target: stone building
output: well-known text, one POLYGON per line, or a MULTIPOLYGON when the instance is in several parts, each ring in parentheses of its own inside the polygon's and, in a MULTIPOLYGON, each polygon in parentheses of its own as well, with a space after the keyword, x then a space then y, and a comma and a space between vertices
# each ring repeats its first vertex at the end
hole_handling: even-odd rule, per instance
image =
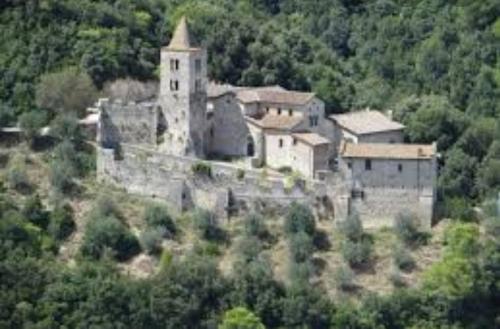
POLYGON ((342 142, 339 152, 342 160, 346 166, 352 179, 352 202, 356 211, 361 217, 367 226, 380 226, 390 218, 394 218, 399 212, 411 212, 419 217, 425 227, 430 228, 436 194, 437 155, 436 144, 428 145, 377 143, 362 143, 342 142))
POLYGON ((97 171, 99 180, 114 183, 124 187, 131 192, 148 195, 166 200, 183 210, 193 206, 215 207, 222 212, 233 207, 244 209, 251 207, 247 203, 259 204, 270 203, 283 206, 295 201, 307 203, 325 217, 333 217, 337 220, 345 219, 349 213, 358 212, 366 223, 376 226, 391 224, 397 212, 410 210, 418 214, 427 227, 431 220, 435 198, 436 164, 435 145, 403 145, 404 127, 378 111, 362 111, 326 117, 324 102, 313 93, 287 90, 279 86, 245 87, 210 82, 207 77, 207 55, 205 50, 195 44, 190 36, 186 19, 182 18, 173 35, 169 45, 161 50, 161 69, 159 94, 156 101, 126 104, 119 101, 100 100, 98 106, 100 114, 97 129, 97 171), (192 174, 191 166, 203 160, 212 165, 213 173, 211 182, 192 174), (279 172, 291 172, 302 178, 298 186, 286 187, 283 183, 286 177, 279 172), (237 158, 237 163, 220 161, 237 158))
POLYGON ((404 125, 392 120, 380 112, 367 109, 365 110, 357 111, 341 114, 330 115, 329 119, 333 122, 334 138, 337 141, 347 140, 356 143, 403 143, 404 139, 404 125))

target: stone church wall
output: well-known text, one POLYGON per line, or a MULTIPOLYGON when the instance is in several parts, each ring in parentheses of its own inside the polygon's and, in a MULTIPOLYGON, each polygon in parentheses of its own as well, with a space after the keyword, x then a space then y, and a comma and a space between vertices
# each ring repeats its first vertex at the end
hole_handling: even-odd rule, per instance
POLYGON ((245 120, 242 112, 234 95, 230 94, 226 94, 218 98, 212 100, 214 111, 210 133, 210 145, 209 152, 214 154, 236 156, 247 156, 247 148, 250 132, 245 120))

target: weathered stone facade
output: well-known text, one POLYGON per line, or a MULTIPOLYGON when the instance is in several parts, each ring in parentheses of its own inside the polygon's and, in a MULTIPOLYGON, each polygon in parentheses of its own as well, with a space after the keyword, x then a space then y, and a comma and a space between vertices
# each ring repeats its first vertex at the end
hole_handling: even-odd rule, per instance
POLYGON ((367 226, 391 226, 394 218, 401 211, 410 211, 418 214, 426 228, 430 226, 435 198, 436 166, 436 150, 428 145, 414 146, 403 144, 403 126, 375 111, 364 111, 357 113, 325 117, 324 103, 312 93, 289 91, 277 86, 251 88, 207 83, 206 51, 192 46, 185 19, 183 18, 168 47, 161 50, 161 86, 156 103, 125 104, 103 100, 99 105, 100 117, 98 127, 97 174, 99 180, 126 188, 128 192, 153 197, 168 203, 179 211, 199 207, 211 209, 223 216, 255 209, 272 209, 281 210, 295 200, 311 206, 319 217, 343 220, 356 211, 367 226), (209 158, 239 157, 249 161, 239 161, 239 165, 225 162, 205 161, 211 169, 211 175, 200 175, 193 169, 194 165, 209 158), (274 171, 285 166, 294 173, 287 177, 274 171), (358 145, 346 152, 345 145, 358 145))
POLYGON ((157 113, 153 104, 147 103, 142 103, 138 104, 134 103, 124 104, 119 100, 111 102, 106 99, 101 99, 98 104, 98 109, 100 112, 100 118, 97 129, 97 139, 102 146, 110 148, 114 148, 118 146, 122 143, 126 143, 147 146, 152 146, 156 145, 157 113))
POLYGON ((190 43, 185 20, 183 19, 175 32, 170 45, 161 50, 161 67, 160 92, 158 103, 164 129, 161 136, 161 149, 176 155, 188 155, 202 157, 206 154, 205 138, 206 120, 207 94, 206 90, 207 82, 207 64, 206 53, 204 49, 192 47, 190 43))
POLYGON ((259 171, 239 168, 229 164, 218 162, 208 162, 212 173, 210 177, 193 171, 193 165, 199 163, 199 159, 171 155, 136 146, 122 144, 121 149, 122 155, 118 160, 113 149, 98 148, 97 174, 99 181, 123 187, 130 193, 149 196, 166 203, 178 210, 187 210, 196 206, 211 209, 221 216, 226 217, 232 213, 244 213, 255 208, 282 211, 293 201, 301 202, 310 206, 315 210, 318 217, 333 218, 336 210, 340 214, 347 214, 346 203, 348 191, 343 180, 335 179, 335 175, 329 175, 322 181, 312 181, 296 180, 292 186, 287 185, 286 177, 266 175, 259 171))

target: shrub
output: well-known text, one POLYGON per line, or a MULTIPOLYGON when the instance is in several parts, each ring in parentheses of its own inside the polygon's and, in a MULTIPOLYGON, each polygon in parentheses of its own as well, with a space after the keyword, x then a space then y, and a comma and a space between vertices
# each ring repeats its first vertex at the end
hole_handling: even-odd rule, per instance
POLYGON ((173 256, 171 252, 169 250, 165 249, 163 249, 160 258, 159 265, 161 270, 163 271, 170 267, 170 264, 171 266, 173 260, 173 256))
POLYGON ((153 204, 146 207, 144 215, 145 221, 149 228, 162 228, 164 233, 164 237, 170 237, 176 234, 176 227, 172 218, 169 214, 167 208, 161 205, 153 204))
POLYGON ((236 175, 237 179, 239 180, 243 180, 245 176, 245 171, 242 169, 238 169, 236 175))
POLYGON ((356 284, 354 282, 354 273, 349 267, 345 266, 341 266, 339 267, 338 267, 334 274, 335 284, 336 288, 340 290, 347 291, 348 291, 352 290, 356 288, 356 284))
POLYGON ((290 264, 289 273, 290 280, 291 280, 296 284, 307 284, 311 275, 313 272, 313 267, 310 261, 300 262, 300 263, 292 261, 290 264))
POLYGON ((283 166, 279 168, 278 167, 278 172, 283 173, 281 174, 285 174, 287 175, 292 174, 293 171, 291 167, 287 166, 283 166))
POLYGON ((219 246, 215 243, 208 241, 203 241, 196 244, 195 245, 193 250, 195 254, 202 256, 207 256, 211 257, 220 256, 221 252, 219 246))
POLYGON ((41 229, 24 220, 23 216, 18 212, 14 210, 8 210, 3 215, 0 221, 0 235, 2 239, 2 243, 12 249, 15 248, 20 248, 31 253, 37 253, 41 250, 40 231, 41 229))
POLYGON ((61 206, 58 206, 51 212, 50 216, 50 220, 49 224, 48 229, 49 234, 56 240, 63 240, 72 234, 75 228, 75 223, 73 219, 73 210, 69 204, 65 204, 61 206))
POLYGON ((342 245, 342 254, 345 261, 348 262, 351 267, 359 267, 365 265, 370 259, 372 251, 372 242, 368 239, 364 238, 363 240, 357 241, 346 240, 342 245))
POLYGON ((394 269, 389 275, 389 280, 390 280, 394 287, 399 288, 404 287, 406 286, 406 282, 404 278, 399 271, 400 270, 394 269))
POLYGON ((53 162, 50 169, 50 182, 55 191, 62 194, 66 194, 70 193, 74 190, 75 186, 73 179, 73 169, 70 163, 64 162, 53 162))
POLYGON ((115 202, 112 198, 106 195, 100 195, 97 200, 95 205, 93 209, 93 215, 96 217, 107 217, 112 216, 117 218, 121 218, 123 216, 122 215, 115 202))
POLYGON ((225 239, 224 232, 218 227, 217 220, 214 214, 209 211, 201 209, 196 209, 192 217, 194 225, 203 239, 215 241, 221 241, 225 239))
POLYGON ((255 213, 250 213, 245 219, 244 226, 245 234, 248 236, 254 236, 260 238, 261 238, 265 237, 267 233, 267 229, 265 225, 263 217, 259 214, 255 213))
POLYGON ((265 327, 257 316, 245 308, 241 307, 237 307, 225 312, 222 323, 218 327, 218 329, 265 329, 265 327))
POLYGON ((340 230, 347 238, 348 239, 354 241, 358 241, 362 239, 364 233, 363 230, 362 223, 358 214, 354 214, 349 216, 346 220, 340 223, 340 230))
POLYGON ((290 205, 290 206, 286 215, 285 224, 285 231, 290 234, 292 234, 300 232, 304 232, 311 236, 315 233, 315 223, 314 216, 310 209, 306 206, 295 202, 290 205))
POLYGON ((477 225, 470 223, 456 223, 448 228, 445 233, 445 238, 446 250, 447 254, 452 255, 456 255, 461 257, 470 258, 475 256, 478 254, 480 246, 479 239, 479 229, 477 225))
POLYGON ((310 259, 314 250, 312 238, 304 232, 299 232, 291 237, 290 242, 290 251, 292 258, 295 262, 301 263, 306 261, 310 259))
POLYGON ((156 227, 154 228, 149 228, 143 232, 140 237, 141 246, 148 254, 155 255, 160 253, 162 249, 162 241, 165 234, 165 229, 162 227, 156 227))
POLYGON ((11 188, 19 192, 26 193, 30 193, 32 189, 32 185, 24 168, 20 166, 14 166, 10 168, 7 174, 7 180, 8 178, 10 188, 11 188))
POLYGON ((32 146, 37 136, 39 136, 40 130, 47 122, 47 117, 45 112, 41 111, 29 111, 31 112, 26 112, 22 114, 19 118, 19 124, 22 129, 25 139, 30 142, 32 146))
POLYGON ((407 245, 417 244, 422 243, 424 238, 424 234, 419 231, 418 224, 418 218, 414 215, 410 213, 401 213, 396 216, 394 228, 397 235, 400 240, 407 245))
POLYGON ((15 114, 13 108, 5 105, 4 104, 0 104, 0 127, 4 127, 13 124, 13 122, 15 118, 15 114))
POLYGON ((446 212, 446 216, 455 219, 466 222, 475 221, 477 220, 477 216, 474 211, 474 209, 470 201, 465 198, 456 197, 450 198, 445 200, 444 203, 446 212))
POLYGON ((201 162, 201 161, 193 164, 191 168, 193 173, 201 176, 205 176, 211 178, 212 176, 212 168, 210 164, 205 162, 201 162))
POLYGON ((35 225, 43 229, 47 228, 49 222, 49 218, 48 213, 44 208, 41 202, 41 200, 38 194, 33 195, 35 196, 28 197, 25 201, 21 212, 22 216, 35 225))
POLYGON ((78 118, 73 115, 63 114, 58 116, 51 122, 51 128, 50 132, 51 136, 63 141, 69 141, 79 146, 84 140, 84 136, 81 128, 78 122, 78 118))
POLYGON ((239 243, 238 248, 239 254, 240 254, 243 261, 247 263, 254 260, 258 257, 262 250, 262 246, 260 241, 255 237, 253 236, 249 236, 251 237, 246 237, 242 239, 239 243))
POLYGON ((396 267, 401 270, 408 271, 412 270, 415 266, 415 262, 411 254, 405 246, 399 244, 394 247, 393 252, 393 261, 396 267))
POLYGON ((81 247, 81 253, 85 256, 96 259, 100 258, 108 248, 113 252, 113 256, 118 260, 122 261, 130 258, 140 252, 140 245, 136 238, 119 220, 113 217, 104 217, 100 218, 92 218, 86 227, 81 247))

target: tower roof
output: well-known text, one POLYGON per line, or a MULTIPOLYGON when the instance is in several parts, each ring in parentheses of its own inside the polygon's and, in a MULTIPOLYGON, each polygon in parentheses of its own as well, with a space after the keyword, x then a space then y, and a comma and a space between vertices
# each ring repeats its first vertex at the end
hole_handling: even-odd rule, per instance
POLYGON ((170 42, 167 48, 174 50, 189 50, 194 48, 191 43, 191 39, 186 17, 182 16, 174 32, 170 42))

